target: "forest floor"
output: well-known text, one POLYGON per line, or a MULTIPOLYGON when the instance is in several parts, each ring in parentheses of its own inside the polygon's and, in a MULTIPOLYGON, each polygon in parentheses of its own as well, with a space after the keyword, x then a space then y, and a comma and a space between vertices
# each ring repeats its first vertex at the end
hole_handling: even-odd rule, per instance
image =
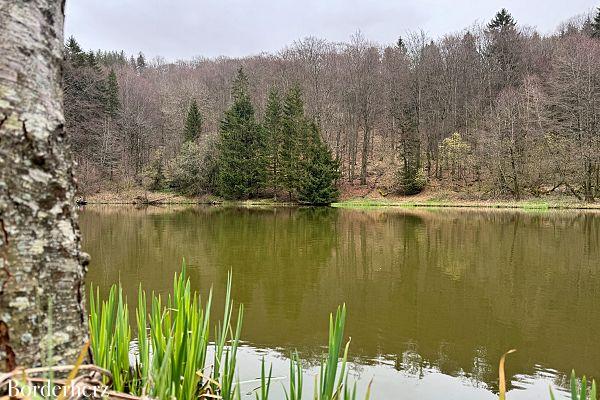
MULTIPOLYGON (((539 209, 600 209, 600 202, 588 203, 580 201, 572 196, 564 195, 557 195, 538 197, 533 197, 520 200, 502 199, 487 199, 476 193, 467 193, 436 189, 428 189, 417 195, 409 196, 387 195, 376 189, 360 188, 343 188, 339 201, 333 204, 334 207, 351 208, 398 207, 453 207, 486 208, 539 209)), ((151 192, 140 189, 129 189, 116 192, 103 192, 84 197, 86 204, 147 204, 151 205, 168 204, 233 204, 250 206, 255 205, 265 206, 270 205, 296 205, 292 203, 267 199, 260 199, 231 202, 225 201, 215 196, 188 197, 168 192, 151 192)))

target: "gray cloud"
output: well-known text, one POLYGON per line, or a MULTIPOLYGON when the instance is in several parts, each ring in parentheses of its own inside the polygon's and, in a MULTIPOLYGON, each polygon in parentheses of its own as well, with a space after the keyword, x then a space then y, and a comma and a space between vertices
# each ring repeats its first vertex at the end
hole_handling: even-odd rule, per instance
POLYGON ((393 43, 398 36, 413 30, 422 29, 433 37, 461 30, 478 21, 488 21, 499 8, 507 7, 521 25, 536 26, 544 33, 551 31, 561 22, 577 14, 590 11, 598 2, 590 0, 484 0, 480 1, 454 0, 425 0, 405 1, 383 0, 372 1, 361 0, 155 0, 67 0, 65 36, 74 35, 86 49, 125 50, 128 54, 142 51, 149 56, 160 55, 172 60, 197 56, 238 56, 277 51, 297 39, 311 35, 334 41, 346 40, 359 29, 370 39, 382 43, 393 43))

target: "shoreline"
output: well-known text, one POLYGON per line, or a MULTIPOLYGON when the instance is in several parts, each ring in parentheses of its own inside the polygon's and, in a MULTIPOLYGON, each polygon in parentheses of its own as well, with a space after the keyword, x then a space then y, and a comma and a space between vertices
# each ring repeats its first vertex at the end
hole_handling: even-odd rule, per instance
POLYGON ((445 200, 419 201, 401 200, 379 201, 361 201, 354 198, 349 200, 331 204, 333 207, 342 208, 462 208, 485 209, 502 209, 535 210, 541 211, 548 210, 600 210, 600 203, 586 203, 563 201, 525 200, 515 201, 491 200, 487 201, 475 200, 445 200))
MULTIPOLYGON (((440 197, 439 193, 431 193, 413 196, 405 196, 372 198, 364 196, 349 197, 329 205, 335 208, 361 209, 378 208, 451 208, 496 209, 547 210, 600 210, 600 202, 586 203, 568 197, 548 198, 532 198, 521 200, 485 200, 475 199, 471 200, 447 198, 440 197)), ((127 205, 150 206, 179 205, 247 206, 296 207, 305 205, 295 202, 277 201, 273 199, 258 199, 234 201, 224 200, 214 196, 203 196, 196 198, 183 196, 172 193, 158 192, 146 192, 137 190, 117 192, 103 192, 85 198, 81 205, 127 205)))

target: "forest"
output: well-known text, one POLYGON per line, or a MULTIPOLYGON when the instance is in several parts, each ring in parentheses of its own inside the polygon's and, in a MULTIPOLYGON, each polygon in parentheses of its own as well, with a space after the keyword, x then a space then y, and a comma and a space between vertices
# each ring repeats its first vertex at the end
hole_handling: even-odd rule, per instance
POLYGON ((170 190, 192 196, 211 194, 233 199, 272 197, 316 204, 332 202, 341 193, 415 194, 424 190, 452 192, 467 198, 525 199, 554 194, 592 203, 600 193, 600 11, 572 18, 547 35, 521 24, 504 8, 487 22, 432 40, 423 32, 408 33, 389 46, 371 42, 359 31, 345 43, 335 43, 313 37, 301 39, 273 55, 265 53, 239 58, 218 57, 169 62, 159 57, 149 60, 141 53, 131 56, 121 51, 85 51, 72 36, 66 43, 64 74, 65 119, 75 157, 79 190, 84 195, 138 186, 151 190, 170 190))

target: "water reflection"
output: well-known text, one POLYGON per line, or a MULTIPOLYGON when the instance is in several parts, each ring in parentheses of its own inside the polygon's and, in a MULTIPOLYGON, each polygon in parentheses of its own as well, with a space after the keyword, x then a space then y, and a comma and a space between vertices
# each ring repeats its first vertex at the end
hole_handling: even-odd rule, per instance
POLYGON ((509 358, 507 374, 515 376, 514 388, 534 388, 550 379, 562 385, 565 372, 574 367, 582 374, 600 376, 600 349, 597 345, 597 333, 600 326, 600 215, 591 213, 561 212, 540 213, 458 210, 353 210, 276 208, 272 209, 224 208, 173 208, 136 210, 132 208, 89 207, 80 215, 85 249, 93 256, 88 279, 104 289, 120 279, 131 299, 140 280, 147 289, 166 293, 183 256, 188 261, 193 286, 205 294, 213 283, 217 301, 222 298, 228 271, 233 269, 235 300, 246 305, 243 337, 253 349, 268 348, 285 357, 295 347, 307 361, 316 366, 327 334, 327 314, 344 301, 350 310, 346 333, 351 336, 355 367, 367 374, 382 369, 397 371, 389 386, 403 382, 400 375, 428 381, 427 376, 448 376, 471 390, 496 390, 498 357, 510 347, 520 350, 509 358))

